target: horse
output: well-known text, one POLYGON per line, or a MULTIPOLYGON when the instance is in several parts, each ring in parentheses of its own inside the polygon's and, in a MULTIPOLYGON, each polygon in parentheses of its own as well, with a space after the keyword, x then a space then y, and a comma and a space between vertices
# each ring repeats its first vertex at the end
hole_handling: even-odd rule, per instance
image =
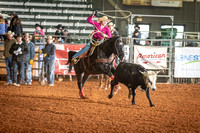
POLYGON ((83 91, 83 87, 86 81, 89 79, 90 75, 106 74, 107 75, 110 77, 114 78, 114 73, 115 69, 113 65, 113 62, 116 56, 118 56, 120 60, 121 61, 122 61, 124 57, 123 46, 122 38, 120 37, 113 37, 106 40, 95 48, 92 55, 81 58, 78 63, 74 64, 72 62, 72 57, 77 53, 74 51, 69 51, 68 54, 68 60, 67 64, 69 64, 69 68, 68 72, 70 73, 72 69, 73 65, 76 74, 78 87, 79 89, 79 94, 81 98, 85 98, 85 95, 83 91))

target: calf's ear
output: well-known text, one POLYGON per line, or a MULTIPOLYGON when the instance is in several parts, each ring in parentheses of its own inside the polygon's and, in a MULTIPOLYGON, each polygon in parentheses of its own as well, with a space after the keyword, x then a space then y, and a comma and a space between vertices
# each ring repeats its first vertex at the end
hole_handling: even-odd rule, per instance
POLYGON ((155 74, 157 74, 161 71, 155 71, 155 74))
POLYGON ((148 75, 148 73, 144 71, 145 72, 143 72, 139 70, 139 72, 145 76, 146 78, 148 75))

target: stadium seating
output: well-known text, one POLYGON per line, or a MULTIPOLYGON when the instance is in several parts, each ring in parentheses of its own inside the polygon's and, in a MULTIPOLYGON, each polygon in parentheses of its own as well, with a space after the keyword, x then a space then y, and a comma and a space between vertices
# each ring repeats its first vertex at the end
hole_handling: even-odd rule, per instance
MULTIPOLYGON (((94 27, 90 24, 88 24, 86 20, 88 16, 92 14, 92 2, 87 2, 87 0, 46 0, 41 2, 41 0, 1 0, 0 3, 0 12, 5 14, 9 14, 12 12, 16 12, 21 20, 22 22, 24 32, 32 33, 35 29, 35 24, 37 23, 41 24, 44 28, 46 34, 54 34, 56 30, 56 26, 61 23, 69 32, 72 35, 86 36, 93 31, 94 27)), ((93 19, 96 20, 97 18, 93 19)))

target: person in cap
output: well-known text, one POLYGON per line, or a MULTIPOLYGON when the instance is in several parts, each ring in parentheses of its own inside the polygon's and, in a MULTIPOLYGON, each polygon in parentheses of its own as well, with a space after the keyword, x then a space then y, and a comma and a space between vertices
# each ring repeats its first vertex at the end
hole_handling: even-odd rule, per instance
MULTIPOLYGON (((107 16, 105 16, 98 18, 97 22, 92 20, 95 16, 97 16, 98 11, 95 11, 93 15, 89 16, 87 19, 88 23, 89 23, 93 25, 95 29, 94 32, 97 32, 93 35, 93 39, 100 43, 102 43, 104 38, 107 39, 111 37, 110 29, 108 28, 107 23, 111 21, 107 16)), ((83 57, 87 52, 91 46, 90 45, 90 41, 88 44, 73 56, 72 62, 75 64, 79 61, 79 59, 83 57)))
POLYGON ((15 36, 20 33, 21 34, 23 34, 23 29, 21 21, 18 16, 15 12, 14 12, 10 14, 11 18, 10 16, 11 19, 9 29, 10 30, 15 33, 15 36))
POLYGON ((60 36, 64 36, 63 28, 62 24, 58 24, 57 27, 57 31, 56 29, 55 35, 57 35, 56 40, 58 41, 56 42, 63 43, 64 43, 64 37, 57 37, 60 36))
POLYGON ((40 55, 41 54, 43 53, 44 57, 43 61, 44 59, 44 61, 46 73, 48 84, 49 82, 49 86, 54 86, 54 80, 55 64, 55 52, 56 48, 54 44, 53 43, 53 39, 51 35, 50 34, 47 38, 47 42, 45 46, 46 47, 41 50, 39 50, 40 55))
POLYGON ((19 33, 16 38, 17 41, 11 46, 10 51, 9 49, 10 54, 12 54, 13 71, 13 85, 16 86, 20 86, 21 80, 22 79, 23 84, 26 84, 24 71, 25 67, 26 55, 27 57, 28 52, 28 48, 24 42, 22 40, 22 34, 19 33), (17 80, 17 77, 17 70, 18 68, 19 76, 17 80))
POLYGON ((3 36, 7 31, 7 24, 6 24, 4 19, 2 14, 1 16, 0 14, 0 34, 3 34, 1 35, 0 36, 0 40, 3 41, 4 40, 4 36, 3 36))
POLYGON ((45 34, 44 29, 43 31, 43 26, 39 25, 41 24, 36 23, 35 25, 35 29, 34 33, 33 33, 35 37, 34 38, 33 37, 34 41, 38 42, 42 41, 40 40, 44 38, 40 36, 44 36, 45 34), (38 36, 38 37, 37 38, 37 36, 38 36))
POLYGON ((4 84, 7 85, 12 84, 13 76, 13 71, 12 58, 12 54, 9 53, 9 51, 11 47, 16 41, 13 37, 14 33, 10 31, 8 31, 6 35, 6 39, 4 44, 4 48, 3 55, 5 59, 6 68, 7 74, 7 83, 4 84))
POLYGON ((30 41, 30 37, 28 33, 25 33, 24 38, 25 43, 28 49, 28 52, 26 56, 25 67, 25 77, 27 78, 25 78, 27 83, 30 85, 32 85, 32 67, 35 55, 35 45, 30 41))
POLYGON ((107 24, 110 30, 111 34, 112 37, 119 36, 119 34, 115 28, 115 24, 114 24, 111 22, 107 24))
MULTIPOLYGON (((140 27, 137 25, 134 26, 135 30, 132 37, 135 38, 141 38, 141 34, 139 30, 140 30, 140 27)), ((134 39, 134 44, 136 45, 140 45, 140 40, 134 39)))

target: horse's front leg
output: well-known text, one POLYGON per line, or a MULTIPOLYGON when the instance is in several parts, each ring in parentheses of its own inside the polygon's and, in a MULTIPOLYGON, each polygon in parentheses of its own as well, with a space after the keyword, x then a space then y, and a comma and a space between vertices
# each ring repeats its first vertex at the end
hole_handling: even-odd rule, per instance
POLYGON ((81 82, 79 90, 80 90, 79 93, 79 94, 81 98, 85 98, 85 95, 83 89, 84 91, 83 87, 85 83, 88 79, 90 76, 89 74, 85 73, 84 74, 83 78, 80 79, 82 79, 81 82))

